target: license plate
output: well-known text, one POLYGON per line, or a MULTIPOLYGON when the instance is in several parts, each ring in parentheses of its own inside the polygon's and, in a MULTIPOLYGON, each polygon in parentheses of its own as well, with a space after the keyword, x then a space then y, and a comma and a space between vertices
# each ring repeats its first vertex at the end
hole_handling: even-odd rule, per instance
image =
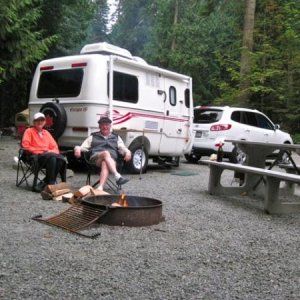
POLYGON ((195 137, 200 138, 202 137, 202 131, 196 131, 196 133, 195 137))

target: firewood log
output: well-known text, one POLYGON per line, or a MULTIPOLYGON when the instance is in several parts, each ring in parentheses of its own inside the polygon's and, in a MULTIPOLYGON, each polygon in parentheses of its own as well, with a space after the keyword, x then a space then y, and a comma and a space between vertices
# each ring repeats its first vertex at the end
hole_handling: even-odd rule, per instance
POLYGON ((57 184, 51 185, 47 185, 45 189, 45 191, 52 193, 58 190, 67 189, 69 189, 69 185, 65 182, 62 182, 57 184))
POLYGON ((93 189, 92 187, 91 191, 91 195, 95 196, 102 195, 107 195, 110 194, 106 192, 102 190, 102 191, 97 189, 93 189))
POLYGON ((80 198, 85 196, 90 193, 91 189, 94 189, 89 185, 87 185, 82 187, 74 193, 74 197, 76 198, 80 198))
POLYGON ((72 190, 68 189, 59 189, 61 190, 57 190, 52 192, 52 196, 55 197, 63 195, 68 193, 72 190))

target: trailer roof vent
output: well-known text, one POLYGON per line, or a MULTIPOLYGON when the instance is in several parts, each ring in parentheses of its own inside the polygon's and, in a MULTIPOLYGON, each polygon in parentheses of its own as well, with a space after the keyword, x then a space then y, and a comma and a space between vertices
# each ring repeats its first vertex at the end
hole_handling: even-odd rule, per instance
POLYGON ((104 42, 100 43, 88 44, 81 49, 80 54, 103 54, 108 55, 112 54, 132 59, 132 57, 131 53, 127 50, 123 48, 104 42))

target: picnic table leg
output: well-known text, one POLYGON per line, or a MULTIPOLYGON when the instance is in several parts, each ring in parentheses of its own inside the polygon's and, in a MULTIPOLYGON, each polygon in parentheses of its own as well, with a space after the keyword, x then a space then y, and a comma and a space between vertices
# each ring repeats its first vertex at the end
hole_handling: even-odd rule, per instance
POLYGON ((273 214, 271 213, 278 214, 286 214, 291 213, 300 212, 300 203, 286 202, 284 202, 280 201, 279 197, 280 187, 280 179, 276 178, 268 177, 267 180, 265 199, 265 211, 268 213, 273 214))
POLYGON ((267 181, 264 207, 266 212, 272 214, 280 214, 299 213, 300 211, 300 203, 298 202, 281 202, 279 199, 279 190, 280 180, 276 178, 267 177, 267 181))
POLYGON ((211 165, 210 168, 210 172, 208 190, 209 194, 213 195, 214 194, 219 194, 221 186, 220 182, 223 169, 216 166, 211 165))
MULTIPOLYGON (((288 195, 292 195, 296 192, 295 191, 296 184, 291 182, 286 182, 285 185, 285 190, 288 195)), ((286 173, 291 174, 298 174, 298 171, 294 169, 292 169, 286 168, 286 173)))
POLYGON ((224 170, 223 168, 215 165, 210 165, 210 171, 208 189, 209 194, 214 195, 233 195, 237 194, 237 195, 245 193, 249 195, 253 195, 254 194, 258 196, 263 196, 259 189, 254 191, 252 189, 258 178, 258 175, 249 174, 245 174, 245 181, 243 185, 238 187, 234 186, 223 186, 221 183, 221 177, 224 170))
POLYGON ((271 214, 274 213, 280 213, 279 193, 279 189, 280 181, 278 178, 268 177, 266 179, 265 195, 264 202, 264 208, 266 212, 271 214))

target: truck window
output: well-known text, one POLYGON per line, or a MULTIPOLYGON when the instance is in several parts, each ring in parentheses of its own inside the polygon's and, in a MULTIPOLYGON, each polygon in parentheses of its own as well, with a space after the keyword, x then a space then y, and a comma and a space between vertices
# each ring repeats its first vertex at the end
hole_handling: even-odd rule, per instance
POLYGON ((184 92, 185 100, 185 105, 188 109, 190 106, 190 90, 189 89, 185 89, 185 94, 184 92))
POLYGON ((57 70, 49 71, 45 71, 41 73, 37 93, 37 98, 53 98, 60 97, 58 98, 69 97, 77 97, 80 93, 82 84, 83 74, 83 69, 77 68, 72 69, 57 70))
POLYGON ((260 114, 256 113, 256 117, 258 122, 258 127, 265 129, 272 130, 274 130, 274 125, 264 116, 260 114))
MULTIPOLYGON (((114 84, 113 89, 113 99, 116 100, 125 102, 136 103, 138 102, 138 81, 137 77, 132 75, 114 71, 113 76, 113 80, 114 84)), ((108 75, 108 81, 107 79, 108 85, 107 90, 109 95, 109 72, 108 75)))
POLYGON ((253 112, 244 112, 244 116, 246 117, 245 119, 247 120, 245 120, 247 125, 258 127, 257 119, 256 118, 256 114, 253 112))
POLYGON ((214 109, 209 109, 211 108, 205 109, 196 109, 198 108, 194 109, 194 123, 207 124, 218 122, 221 119, 223 112, 222 110, 214 109))
POLYGON ((173 86, 172 85, 169 89, 169 101, 172 106, 176 106, 177 101, 176 88, 173 86))

